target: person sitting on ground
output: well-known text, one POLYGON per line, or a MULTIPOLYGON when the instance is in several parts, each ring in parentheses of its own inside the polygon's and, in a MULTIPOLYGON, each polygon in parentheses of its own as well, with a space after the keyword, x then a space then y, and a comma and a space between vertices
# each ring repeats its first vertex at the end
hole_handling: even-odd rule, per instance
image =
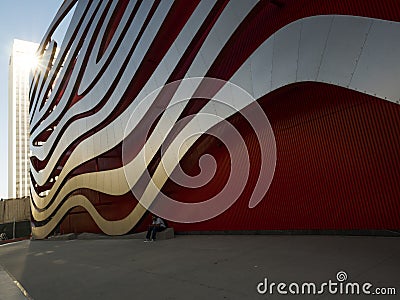
POLYGON ((157 238, 156 237, 157 232, 160 232, 166 229, 166 227, 167 227, 165 223, 160 217, 153 215, 152 216, 152 223, 153 224, 149 225, 148 230, 146 236, 145 242, 153 241, 157 238))

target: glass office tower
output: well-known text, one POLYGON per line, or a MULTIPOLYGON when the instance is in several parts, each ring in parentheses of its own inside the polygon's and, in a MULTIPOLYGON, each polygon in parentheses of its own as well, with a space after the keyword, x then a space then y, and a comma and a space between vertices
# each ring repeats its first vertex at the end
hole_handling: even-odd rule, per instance
POLYGON ((17 198, 29 196, 30 187, 29 164, 29 97, 30 77, 31 71, 35 64, 35 54, 39 45, 36 43, 14 39, 9 64, 9 83, 8 87, 9 91, 9 120, 8 127, 9 133, 8 142, 9 146, 8 159, 8 193, 10 198, 17 198))

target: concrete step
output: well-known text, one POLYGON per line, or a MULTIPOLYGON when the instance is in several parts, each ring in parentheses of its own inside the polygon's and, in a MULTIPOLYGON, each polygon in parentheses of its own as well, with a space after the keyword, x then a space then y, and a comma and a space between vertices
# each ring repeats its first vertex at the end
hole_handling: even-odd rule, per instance
MULTIPOLYGON (((103 234, 87 233, 76 234, 72 233, 60 235, 50 236, 44 240, 48 241, 52 241, 71 240, 76 239, 83 240, 106 239, 145 239, 147 231, 145 232, 141 232, 133 234, 124 235, 118 236, 108 236, 103 234)), ((163 240, 170 239, 174 238, 174 228, 168 228, 163 231, 157 233, 156 238, 158 240, 163 240)))

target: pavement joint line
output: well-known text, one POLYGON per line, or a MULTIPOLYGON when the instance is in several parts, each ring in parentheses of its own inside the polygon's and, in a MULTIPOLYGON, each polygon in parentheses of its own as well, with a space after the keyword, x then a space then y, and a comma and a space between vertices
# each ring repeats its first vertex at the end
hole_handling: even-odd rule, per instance
POLYGON ((19 281, 17 280, 16 279, 4 266, 0 264, 0 271, 2 270, 10 277, 13 282, 18 288, 25 297, 29 300, 34 300, 29 294, 19 281))

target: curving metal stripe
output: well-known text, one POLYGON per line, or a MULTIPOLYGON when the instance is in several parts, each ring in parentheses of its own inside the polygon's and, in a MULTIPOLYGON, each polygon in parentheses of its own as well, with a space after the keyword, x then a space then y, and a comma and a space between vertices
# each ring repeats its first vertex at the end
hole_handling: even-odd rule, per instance
MULTIPOLYGON (((120 46, 118 53, 114 56, 114 60, 104 72, 97 84, 96 88, 92 88, 81 100, 63 115, 61 120, 54 132, 46 144, 40 147, 36 147, 32 145, 33 154, 42 160, 49 154, 50 149, 56 138, 60 138, 58 135, 59 128, 62 128, 74 115, 79 114, 94 108, 99 100, 103 98, 114 81, 113 74, 122 67, 124 60, 120 60, 126 56, 126 52, 133 46, 134 38, 132 39, 125 39, 127 43, 120 46)), ((119 83, 115 89, 120 93, 125 90, 129 82, 127 79, 132 77, 137 68, 137 62, 131 61, 123 75, 119 79, 119 83)), ((130 30, 127 34, 134 37, 137 33, 152 5, 143 5, 143 10, 140 10, 137 15, 145 17, 134 20, 130 25, 130 30)), ((44 130, 58 118, 63 105, 59 104, 50 116, 40 126, 36 133, 32 135, 31 140, 34 140, 40 132, 44 130)), ((107 114, 116 104, 121 94, 119 94, 106 103, 109 105, 103 114, 107 114)), ((76 138, 77 130, 66 128, 71 131, 63 134, 68 139, 67 145, 76 138)), ((99 117, 92 117, 93 120, 85 131, 89 131, 93 123, 102 119, 101 111, 99 117)), ((71 78, 69 86, 71 90, 76 87, 76 78, 71 78)), ((80 71, 79 65, 74 68, 75 73, 80 71)), ((149 41, 145 46, 148 48, 152 39, 149 36, 149 41)), ((63 99, 65 103, 68 99, 68 96, 64 94, 63 99)), ((158 26, 162 24, 162 19, 157 21, 158 26)), ((136 60, 144 56, 143 51, 136 60)), ((91 50, 86 49, 87 56, 91 50)), ((82 54, 80 57, 86 56, 82 54)), ((78 60, 82 63, 82 59, 78 60)), ((78 128, 82 127, 74 125, 78 128)))
MULTIPOLYGON (((66 163, 58 179, 62 179, 67 175, 69 171, 83 162, 92 158, 110 149, 123 140, 123 133, 124 125, 127 121, 127 116, 137 105, 137 101, 139 101, 141 96, 139 95, 136 102, 134 101, 126 111, 109 125, 109 128, 116 128, 121 130, 115 130, 115 134, 110 134, 109 129, 105 128, 95 134, 81 144, 71 155, 70 159, 66 163), (109 136, 110 138, 106 145, 101 145, 97 142, 94 146, 93 153, 83 153, 78 149, 93 148, 86 146, 93 143, 93 139, 102 140, 109 136), (76 160, 74 160, 74 156, 78 156, 76 160)), ((189 45, 190 39, 187 31, 198 28, 203 20, 204 7, 200 7, 199 12, 195 11, 192 18, 183 30, 181 35, 177 37, 177 42, 182 44, 189 45)), ((158 74, 159 70, 165 68, 166 62, 167 61, 174 67, 182 56, 175 57, 173 51, 175 47, 173 45, 155 72, 151 80, 158 74)), ((82 129, 86 126, 85 130, 90 130, 96 124, 90 121, 94 118, 94 122, 100 116, 96 115, 86 119, 78 120, 76 127, 82 129)), ((110 99, 111 104, 108 106, 107 105, 101 110, 107 112, 112 104, 116 103, 120 96, 120 90, 117 90, 110 99)), ((33 171, 34 179, 41 178, 42 182, 48 179, 52 168, 48 168, 47 177, 46 177, 38 172, 33 171)), ((60 142, 66 147, 74 138, 67 135, 63 135, 69 138, 69 140, 65 141, 61 139, 60 142)), ((53 155, 50 159, 53 163, 54 167, 58 158, 53 155)), ((63 153, 60 149, 59 154, 63 153)), ((130 76, 126 76, 127 80, 130 76)))
MULTIPOLYGON (((168 77, 164 70, 169 66, 170 67, 169 74, 171 73, 179 60, 182 56, 185 48, 182 48, 182 52, 176 56, 176 50, 175 45, 179 44, 180 48, 184 45, 188 46, 191 40, 192 35, 199 27, 204 19, 205 8, 209 7, 209 3, 203 2, 195 12, 175 42, 150 79, 130 106, 121 116, 107 127, 95 134, 93 138, 103 140, 107 137, 111 138, 106 145, 101 145, 101 149, 97 150, 97 155, 108 150, 123 140, 121 129, 113 134, 107 133, 108 128, 124 128, 123 124, 127 123, 128 117, 136 107, 138 102, 156 87, 159 87, 159 82, 163 85, 168 77)), ((95 156, 90 154, 89 158, 85 153, 80 151, 79 149, 93 148, 85 145, 92 143, 90 138, 86 143, 79 145, 71 155, 58 178, 62 180, 70 170, 85 161, 95 156), (77 159, 73 160, 76 155, 77 159)), ((50 173, 64 149, 58 150, 56 149, 47 163, 47 168, 38 172, 32 170, 33 176, 37 183, 42 185, 49 179, 50 173)), ((95 124, 96 119, 99 119, 97 114, 84 119, 79 120, 73 124, 77 130, 89 131, 95 124)), ((115 92, 111 97, 108 103, 100 110, 106 112, 111 109, 108 104, 118 100, 121 92, 117 90, 119 93, 115 92)), ((70 133, 63 135, 70 139, 65 141, 61 139, 57 147, 65 146, 77 137, 70 133)), ((222 48, 217 48, 213 56, 215 57, 222 48)), ((37 197, 36 192, 32 195, 36 203, 37 197)), ((47 144, 51 146, 50 140, 47 144)), ((37 202, 38 207, 42 206, 37 202)), ((139 116, 138 121, 142 118, 139 116)), ((231 12, 228 17, 233 13, 231 12)))

